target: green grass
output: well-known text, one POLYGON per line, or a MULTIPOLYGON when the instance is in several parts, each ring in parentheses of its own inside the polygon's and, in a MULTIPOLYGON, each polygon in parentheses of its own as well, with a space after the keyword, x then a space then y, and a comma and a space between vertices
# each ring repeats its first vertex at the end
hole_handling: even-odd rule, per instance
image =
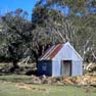
POLYGON ((32 85, 30 84, 26 86, 30 86, 30 90, 28 89, 17 86, 17 83, 13 83, 0 81, 0 96, 96 96, 96 89, 94 88, 90 88, 90 90, 86 88, 82 87, 68 86, 52 86, 50 85, 51 86, 47 85, 32 85))
POLYGON ((90 87, 89 88, 86 86, 87 87, 81 86, 82 87, 78 86, 79 87, 73 86, 64 86, 66 85, 62 86, 44 85, 39 85, 29 84, 31 81, 31 77, 29 76, 21 76, 15 75, 11 75, 9 76, 0 76, 0 96, 96 96, 96 88, 90 87), (26 83, 28 84, 25 84, 26 83))
POLYGON ((0 80, 4 81, 13 82, 20 82, 27 83, 31 83, 32 79, 31 81, 32 77, 31 76, 19 75, 5 75, 7 76, 3 75, 5 76, 0 76, 0 80))

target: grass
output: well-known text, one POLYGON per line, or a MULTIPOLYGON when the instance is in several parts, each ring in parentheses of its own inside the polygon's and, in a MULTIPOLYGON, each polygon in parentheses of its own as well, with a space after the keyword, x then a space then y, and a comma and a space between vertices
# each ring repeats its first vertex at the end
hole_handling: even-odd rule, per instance
POLYGON ((31 81, 32 77, 30 76, 29 76, 21 75, 23 76, 19 75, 5 75, 7 76, 3 75, 5 76, 0 76, 0 80, 4 81, 13 82, 20 82, 27 83, 31 83, 31 81))
POLYGON ((1 76, 0 79, 0 96, 96 96, 96 88, 90 87, 89 88, 85 87, 81 86, 83 87, 69 86, 57 86, 53 85, 55 86, 51 85, 53 86, 49 85, 41 85, 27 84, 19 82, 17 82, 19 83, 15 82, 15 79, 17 81, 19 80, 23 82, 24 79, 24 83, 27 79, 28 80, 31 78, 28 76, 16 76, 12 75, 14 76, 1 76), (10 81, 14 81, 14 82, 8 82, 10 81))

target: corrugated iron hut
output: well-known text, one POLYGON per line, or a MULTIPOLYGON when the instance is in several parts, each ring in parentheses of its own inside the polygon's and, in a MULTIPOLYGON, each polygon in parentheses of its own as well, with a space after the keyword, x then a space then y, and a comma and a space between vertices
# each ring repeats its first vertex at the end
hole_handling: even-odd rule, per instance
POLYGON ((58 44, 53 46, 46 51, 48 52, 44 52, 46 53, 40 58, 39 58, 37 66, 38 74, 39 75, 45 75, 54 77, 61 76, 73 76, 82 75, 82 66, 83 60, 81 56, 77 52, 69 42, 64 43, 66 44, 58 44))

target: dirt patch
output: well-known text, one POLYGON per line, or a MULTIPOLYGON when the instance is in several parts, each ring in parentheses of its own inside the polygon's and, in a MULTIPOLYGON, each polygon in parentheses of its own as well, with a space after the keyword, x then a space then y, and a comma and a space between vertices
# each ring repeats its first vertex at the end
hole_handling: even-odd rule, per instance
POLYGON ((26 84, 16 84, 16 87, 20 89, 22 89, 31 90, 31 86, 26 84))
POLYGON ((49 89, 44 88, 40 88, 34 87, 31 85, 29 84, 19 83, 15 85, 17 86, 16 87, 20 89, 28 90, 35 91, 47 91, 49 89))

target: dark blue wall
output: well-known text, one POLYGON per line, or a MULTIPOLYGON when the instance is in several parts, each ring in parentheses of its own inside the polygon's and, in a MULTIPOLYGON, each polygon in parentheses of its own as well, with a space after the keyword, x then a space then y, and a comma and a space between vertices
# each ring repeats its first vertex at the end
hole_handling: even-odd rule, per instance
POLYGON ((37 73, 40 77, 40 75, 52 76, 52 61, 50 60, 41 60, 43 61, 38 61, 37 68, 37 73))

